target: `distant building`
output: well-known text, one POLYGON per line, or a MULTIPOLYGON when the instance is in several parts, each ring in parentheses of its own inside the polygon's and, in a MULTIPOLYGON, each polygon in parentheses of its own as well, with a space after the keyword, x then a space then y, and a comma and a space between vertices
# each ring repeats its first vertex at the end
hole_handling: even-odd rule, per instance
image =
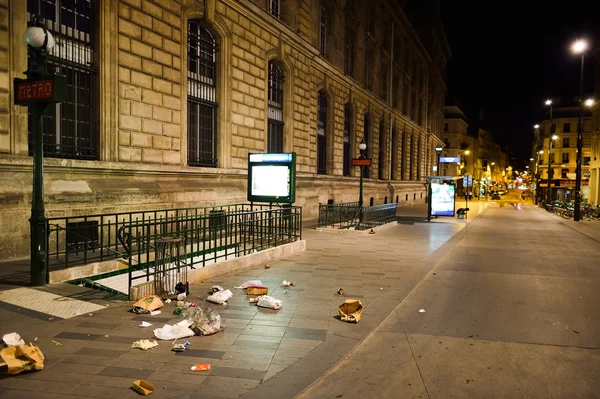
POLYGON ((477 185, 484 188, 493 183, 503 183, 505 179, 505 170, 507 166, 507 157, 500 145, 496 143, 494 136, 487 130, 480 126, 470 126, 464 112, 457 106, 445 106, 444 111, 444 117, 441 137, 444 142, 443 156, 460 157, 460 163, 454 164, 442 164, 440 175, 452 176, 472 175, 477 185))
MULTIPOLYGON (((552 143, 552 163, 553 175, 549 185, 552 192, 552 198, 562 200, 566 199, 568 194, 572 194, 570 198, 574 199, 574 193, 576 177, 577 133, 579 118, 579 106, 553 108, 553 117, 554 131, 552 135, 549 119, 543 120, 540 126, 540 149, 544 153, 540 155, 539 164, 541 198, 545 198, 548 188, 549 142, 550 138, 554 133, 558 138, 552 143)), ((592 145, 592 119, 590 110, 586 108, 584 119, 582 165, 582 191, 584 200, 589 197, 589 186, 592 145)))
POLYGON ((592 131, 591 158, 589 168, 590 172, 588 202, 596 204, 600 204, 600 100, 600 43, 596 47, 594 56, 595 62, 595 81, 596 85, 595 90, 595 97, 596 101, 592 107, 592 131))

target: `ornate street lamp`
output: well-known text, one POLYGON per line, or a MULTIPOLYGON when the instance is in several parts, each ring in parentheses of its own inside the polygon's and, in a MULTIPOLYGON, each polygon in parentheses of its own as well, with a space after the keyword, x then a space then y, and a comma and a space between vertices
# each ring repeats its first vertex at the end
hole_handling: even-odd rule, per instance
POLYGON ((440 145, 439 145, 435 147, 435 149, 437 156, 437 176, 441 175, 440 174, 440 157, 444 147, 440 145))
POLYGON ((48 56, 55 44, 52 34, 46 29, 44 19, 36 14, 32 19, 24 34, 24 40, 28 48, 29 68, 25 73, 27 79, 14 78, 15 105, 29 106, 32 116, 30 120, 32 124, 31 128, 33 139, 33 174, 32 203, 30 223, 30 232, 31 286, 44 286, 47 281, 47 266, 46 262, 47 250, 47 222, 45 216, 45 211, 43 193, 43 126, 42 115, 47 105, 51 103, 62 102, 64 97, 65 77, 46 70, 46 64, 48 56))
MULTIPOLYGON (((362 218, 363 196, 363 185, 364 167, 362 164, 360 167, 360 175, 359 198, 359 206, 361 209, 361 220, 362 222, 362 218)), ((362 138, 360 143, 359 145, 360 155, 359 159, 366 159, 367 157, 367 145, 364 140, 364 138, 362 138)))

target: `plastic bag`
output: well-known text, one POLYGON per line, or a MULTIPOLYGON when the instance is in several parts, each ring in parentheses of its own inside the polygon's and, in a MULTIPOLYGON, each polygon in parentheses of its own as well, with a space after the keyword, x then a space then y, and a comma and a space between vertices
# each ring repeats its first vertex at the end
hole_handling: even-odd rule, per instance
POLYGON ((250 286, 262 286, 262 284, 261 280, 248 280, 241 285, 234 288, 240 289, 244 289, 250 286))
POLYGON ((221 316, 217 311, 211 308, 191 308, 186 311, 186 318, 193 322, 189 328, 197 335, 201 336, 214 334, 220 331, 222 326, 221 323, 221 316))
POLYGON ((176 339, 190 337, 194 335, 194 332, 189 328, 192 322, 187 320, 182 321, 174 325, 167 325, 165 324, 162 328, 156 329, 153 331, 156 338, 163 340, 174 340, 176 339))
POLYGON ((264 296, 261 296, 257 303, 257 306, 262 307, 269 308, 277 310, 281 308, 282 306, 282 300, 277 299, 266 295, 262 295, 264 296))
POLYGON ((207 297, 207 301, 219 304, 223 304, 234 295, 232 293, 229 289, 224 291, 220 291, 215 293, 207 297))

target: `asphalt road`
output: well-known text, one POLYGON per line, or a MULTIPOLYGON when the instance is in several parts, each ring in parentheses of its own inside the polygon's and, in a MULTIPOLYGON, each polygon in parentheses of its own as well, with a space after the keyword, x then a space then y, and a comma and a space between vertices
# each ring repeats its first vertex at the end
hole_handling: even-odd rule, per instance
POLYGON ((307 398, 600 398, 600 242, 571 228, 538 208, 527 206, 520 209, 492 204, 461 233, 463 238, 445 244, 452 246, 427 276, 421 280, 374 332, 369 335, 353 352, 298 397, 307 398))

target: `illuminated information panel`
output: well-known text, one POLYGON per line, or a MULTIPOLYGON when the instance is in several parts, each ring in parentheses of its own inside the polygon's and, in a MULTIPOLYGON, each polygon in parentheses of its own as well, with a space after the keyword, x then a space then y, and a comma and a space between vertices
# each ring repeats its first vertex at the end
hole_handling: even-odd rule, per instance
POLYGON ((454 216, 455 212, 455 184, 449 184, 431 183, 431 216, 454 216))
POLYGON ((248 201, 253 202, 286 203, 292 203, 295 201, 296 171, 296 153, 271 153, 249 154, 248 163, 248 201))

